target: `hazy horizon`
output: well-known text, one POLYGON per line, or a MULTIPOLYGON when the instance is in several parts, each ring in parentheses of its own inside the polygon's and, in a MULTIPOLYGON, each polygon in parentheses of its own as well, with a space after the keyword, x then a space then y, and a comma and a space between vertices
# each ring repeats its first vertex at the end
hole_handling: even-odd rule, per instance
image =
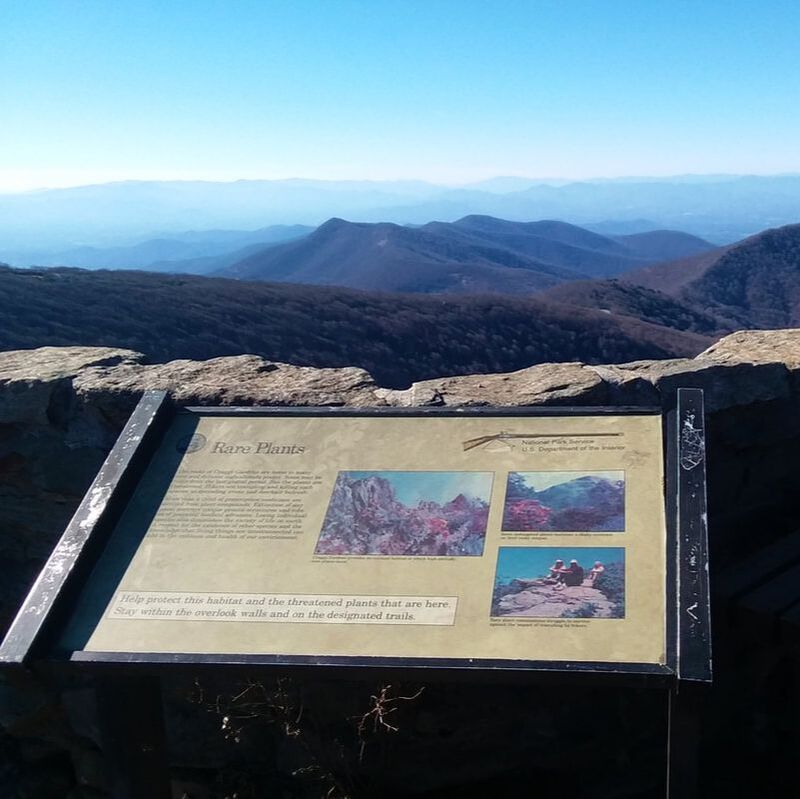
POLYGON ((41 0, 0 6, 3 127, 0 131, 0 193, 134 180, 286 180, 299 174, 313 180, 424 181, 457 188, 502 176, 533 175, 529 180, 563 182, 638 177, 663 178, 691 174, 773 175, 800 172, 800 85, 788 79, 800 66, 796 37, 800 22, 799 4, 774 2, 756 11, 748 2, 568 4, 546 0, 481 4, 452 0, 396 6, 355 0, 220 4, 208 2, 68 3, 41 0))
POLYGON ((0 261, 25 264, 75 263, 75 248, 115 248, 188 231, 255 231, 277 225, 317 226, 331 218, 417 226, 480 214, 513 221, 557 220, 611 234, 675 229, 725 245, 768 228, 800 222, 800 84, 789 79, 800 67, 795 31, 800 29, 800 4, 774 2, 755 13, 745 0, 703 3, 614 2, 501 1, 490 6, 462 0, 394 5, 355 0, 218 4, 210 0, 120 3, 40 1, 0 5, 3 124, 0 128, 0 261))
MULTIPOLYGON (((85 182, 68 182, 9 189, 2 187, 2 176, 0 176, 0 196, 43 192, 64 189, 73 189, 137 183, 185 183, 224 184, 256 182, 283 183, 364 184, 428 185, 434 188, 457 189, 476 187, 496 181, 513 181, 541 185, 565 185, 579 183, 630 182, 690 182, 694 180, 712 181, 755 177, 766 178, 800 177, 800 170, 777 172, 747 172, 707 173, 701 172, 657 175, 647 174, 600 175, 571 178, 555 176, 530 176, 518 174, 495 175, 479 180, 440 182, 422 177, 394 178, 372 178, 344 177, 339 179, 294 175, 283 177, 263 177, 259 176, 218 178, 200 176, 171 177, 167 175, 163 176, 119 177, 107 179, 89 180, 85 182)), ((519 190, 511 188, 508 193, 519 190)))

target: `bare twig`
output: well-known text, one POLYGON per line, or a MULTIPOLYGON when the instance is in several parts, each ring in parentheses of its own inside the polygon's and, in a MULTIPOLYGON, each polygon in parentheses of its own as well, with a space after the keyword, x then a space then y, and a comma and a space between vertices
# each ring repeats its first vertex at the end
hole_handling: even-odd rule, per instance
POLYGON ((367 741, 366 737, 371 721, 372 733, 377 734, 379 730, 384 729, 389 732, 397 732, 399 728, 387 722, 387 717, 398 709, 397 703, 401 701, 412 701, 418 698, 424 691, 424 687, 420 688, 413 696, 390 696, 391 685, 383 685, 377 695, 371 695, 370 699, 372 706, 359 718, 357 729, 360 742, 359 761, 362 761, 367 741))

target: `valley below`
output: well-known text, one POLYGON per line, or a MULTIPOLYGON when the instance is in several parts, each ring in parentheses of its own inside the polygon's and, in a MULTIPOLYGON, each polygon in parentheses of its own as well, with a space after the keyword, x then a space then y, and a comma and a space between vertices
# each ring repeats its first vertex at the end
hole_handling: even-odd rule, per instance
MULTIPOLYGON (((800 324, 800 224, 767 231, 723 248, 681 233, 665 231, 610 237, 561 222, 519 223, 475 215, 451 224, 434 223, 418 228, 331 220, 311 233, 293 230, 294 240, 260 246, 240 261, 206 276, 177 272, 57 267, 14 268, 0 265, 0 349, 77 345, 120 347, 140 351, 150 360, 203 359, 247 353, 302 366, 364 368, 386 387, 403 388, 418 380, 454 375, 512 371, 539 363, 573 361, 608 363, 694 356, 722 336, 735 330, 788 327, 800 324)), ((231 255, 219 254, 213 258, 231 261, 231 255)))

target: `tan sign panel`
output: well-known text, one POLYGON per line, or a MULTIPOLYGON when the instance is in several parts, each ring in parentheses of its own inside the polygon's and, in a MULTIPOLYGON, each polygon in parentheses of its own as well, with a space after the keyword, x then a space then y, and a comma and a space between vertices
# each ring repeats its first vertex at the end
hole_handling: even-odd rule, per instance
POLYGON ((140 483, 84 593, 62 643, 69 648, 97 652, 233 654, 580 661, 665 663, 665 535, 661 417, 656 415, 592 416, 444 417, 208 416, 189 414, 177 416, 140 483))

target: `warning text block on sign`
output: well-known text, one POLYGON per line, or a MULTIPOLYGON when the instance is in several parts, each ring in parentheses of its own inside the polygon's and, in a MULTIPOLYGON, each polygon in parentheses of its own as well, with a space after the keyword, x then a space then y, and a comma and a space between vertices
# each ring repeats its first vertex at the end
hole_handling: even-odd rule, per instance
POLYGON ((107 616, 112 619, 308 623, 419 625, 454 625, 458 597, 435 596, 272 594, 130 591, 118 592, 107 616))

